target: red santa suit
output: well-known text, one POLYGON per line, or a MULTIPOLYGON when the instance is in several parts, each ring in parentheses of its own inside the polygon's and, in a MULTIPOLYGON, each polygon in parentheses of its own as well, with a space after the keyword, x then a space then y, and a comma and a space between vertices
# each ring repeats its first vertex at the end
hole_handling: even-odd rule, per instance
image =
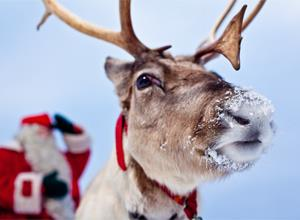
POLYGON ((87 163, 90 153, 89 147, 90 145, 90 139, 86 133, 76 134, 64 134, 64 140, 67 147, 67 151, 63 153, 58 150, 53 140, 54 138, 51 133, 47 134, 43 134, 42 123, 50 124, 50 118, 45 120, 46 116, 44 116, 43 122, 38 125, 23 125, 19 134, 16 139, 9 144, 0 147, 0 219, 73 219, 75 210, 79 203, 80 195, 78 181, 87 163), (68 184, 69 194, 62 199, 58 200, 46 198, 43 193, 43 177, 53 170, 58 171, 59 177, 68 184), (31 138, 35 136, 43 136, 36 138, 31 138))

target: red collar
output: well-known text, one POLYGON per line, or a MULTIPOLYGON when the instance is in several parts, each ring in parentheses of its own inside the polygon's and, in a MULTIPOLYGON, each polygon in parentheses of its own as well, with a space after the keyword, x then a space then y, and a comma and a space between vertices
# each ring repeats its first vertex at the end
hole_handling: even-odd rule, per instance
POLYGON ((127 131, 127 125, 124 117, 121 113, 119 117, 118 117, 115 129, 116 150, 117 157, 117 161, 120 168, 124 171, 128 170, 127 169, 125 161, 124 151, 123 146, 123 130, 125 129, 126 133, 127 131))
MULTIPOLYGON (((186 215, 189 219, 192 219, 197 216, 197 192, 196 188, 193 192, 186 196, 183 196, 177 195, 171 192, 167 187, 162 185, 158 183, 156 183, 159 188, 169 197, 178 204, 182 206, 184 206, 184 211, 186 215)), ((117 161, 119 166, 121 170, 125 172, 127 168, 125 161, 124 151, 123 146, 123 134, 124 128, 126 133, 127 133, 128 128, 124 117, 121 113, 117 120, 115 131, 116 147, 116 151, 117 161)))

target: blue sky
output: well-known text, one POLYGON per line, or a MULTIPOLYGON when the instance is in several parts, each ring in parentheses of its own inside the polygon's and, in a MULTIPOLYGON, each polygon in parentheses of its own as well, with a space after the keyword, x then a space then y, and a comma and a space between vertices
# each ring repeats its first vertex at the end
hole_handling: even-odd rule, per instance
MULTIPOLYGON (((83 35, 74 31, 52 16, 39 33, 34 29, 43 12, 43 6, 40 0, 0 0, 0 72, 1 76, 0 97, 0 141, 4 142, 10 139, 17 130, 20 118, 24 115, 46 111, 50 113, 61 112, 85 125, 93 139, 93 154, 87 171, 82 179, 81 185, 84 189, 109 158, 114 142, 114 124, 120 110, 112 85, 105 75, 103 67, 105 58, 109 55, 124 59, 133 59, 119 48, 83 35)), ((224 180, 208 183, 200 187, 202 195, 202 216, 206 219, 300 219, 300 213, 300 178, 299 163, 300 145, 299 141, 300 107, 298 92, 300 76, 299 72, 300 30, 300 1, 296 0, 287 1, 268 1, 263 11, 244 34, 241 55, 241 70, 236 73, 222 57, 206 66, 221 74, 225 79, 238 85, 251 86, 272 100, 276 108, 275 118, 278 130, 273 146, 251 170, 236 174, 224 180)), ((200 1, 196 0, 150 0, 133 0, 133 14, 134 26, 139 37, 151 48, 172 43, 171 53, 176 54, 188 54, 193 52, 197 46, 207 35, 215 20, 226 4, 225 0, 200 1)), ((79 0, 65 1, 63 3, 82 17, 103 26, 118 30, 118 0, 91 0, 87 1, 79 0)), ((256 1, 240 1, 235 11, 244 3, 248 3, 250 8, 256 1)))

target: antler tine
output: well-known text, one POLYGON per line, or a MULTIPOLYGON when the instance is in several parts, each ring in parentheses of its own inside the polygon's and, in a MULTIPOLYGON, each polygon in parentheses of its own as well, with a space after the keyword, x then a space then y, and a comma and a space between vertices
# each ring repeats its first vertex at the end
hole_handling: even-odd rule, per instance
MULTIPOLYGON (((209 38, 208 38, 210 42, 215 40, 216 38, 216 34, 224 21, 231 11, 237 2, 237 0, 232 0, 228 2, 228 4, 219 18, 216 22, 209 35, 209 38)), ((247 18, 243 23, 243 25, 242 30, 244 31, 254 19, 260 11, 266 2, 266 0, 260 0, 255 8, 250 14, 247 18)))
POLYGON ((240 11, 239 16, 232 19, 230 24, 228 25, 223 34, 220 38, 216 39, 216 33, 235 4, 237 0, 231 0, 221 16, 216 23, 210 34, 209 39, 203 44, 199 47, 196 53, 193 57, 195 62, 199 63, 204 64, 211 60, 215 58, 220 54, 223 54, 232 64, 235 69, 239 69, 239 56, 240 50, 241 34, 249 25, 261 10, 266 1, 267 0, 260 0, 254 9, 249 15, 245 21, 243 21, 244 11, 240 11))
POLYGON ((52 13, 47 10, 46 10, 43 16, 40 21, 37 25, 37 30, 40 30, 41 27, 47 20, 51 15, 52 13))
POLYGON ((226 7, 223 12, 220 16, 219 18, 216 22, 210 33, 209 37, 209 41, 212 41, 216 39, 216 34, 222 24, 231 11, 235 4, 236 4, 237 0, 231 0, 226 7))
POLYGON ((266 0, 260 0, 259 2, 254 9, 247 18, 244 22, 243 25, 242 30, 244 31, 249 25, 261 10, 264 5, 266 2, 266 0))
POLYGON ((69 11, 61 5, 54 0, 43 0, 46 10, 46 11, 42 18, 37 27, 39 29, 47 20, 52 13, 65 23, 76 30, 83 33, 95 38, 103 40, 118 46, 122 48, 132 55, 136 58, 140 57, 142 53, 149 51, 149 49, 139 41, 134 32, 131 21, 130 6, 131 0, 119 0, 120 9, 121 32, 116 32, 105 28, 99 27, 84 20, 80 18, 76 15, 69 11))

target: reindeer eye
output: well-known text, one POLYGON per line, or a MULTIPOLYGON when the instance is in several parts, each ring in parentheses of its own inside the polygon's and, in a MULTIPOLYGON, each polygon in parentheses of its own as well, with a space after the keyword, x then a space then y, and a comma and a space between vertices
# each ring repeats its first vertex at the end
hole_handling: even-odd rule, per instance
POLYGON ((153 84, 152 79, 153 78, 149 75, 147 74, 144 74, 140 75, 136 81, 136 85, 139 91, 140 90, 144 89, 152 85, 153 84))

